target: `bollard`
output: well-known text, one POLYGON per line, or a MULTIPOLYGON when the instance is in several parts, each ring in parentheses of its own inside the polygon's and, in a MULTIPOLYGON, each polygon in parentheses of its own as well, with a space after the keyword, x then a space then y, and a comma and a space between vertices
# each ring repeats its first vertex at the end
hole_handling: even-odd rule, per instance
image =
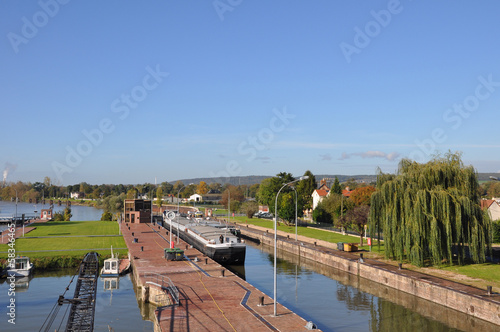
POLYGON ((401 270, 402 270, 402 263, 398 263, 398 269, 401 270))
POLYGON ((225 274, 225 270, 221 270, 221 274, 223 278, 225 274))
POLYGON ((188 245, 186 245, 186 251, 188 249, 188 245))
POLYGON ((488 295, 492 295, 492 286, 487 286, 487 293, 488 295))
POLYGON ((360 257, 359 260, 362 264, 364 262, 363 253, 360 253, 360 257))
POLYGON ((128 226, 128 230, 130 230, 130 226, 128 226))
POLYGON ((317 246, 317 242, 314 242, 314 246, 317 246))
POLYGON ((291 236, 287 235, 287 239, 291 238, 289 237, 291 236))
POLYGON ((205 259, 205 265, 209 264, 208 263, 208 259, 206 257, 205 259))
POLYGON ((133 235, 131 236, 134 236, 134 232, 130 233, 133 235))
POLYGON ((141 246, 141 251, 143 251, 143 246, 141 246))
POLYGON ((264 296, 260 296, 259 299, 258 307, 259 306, 264 306, 264 296))

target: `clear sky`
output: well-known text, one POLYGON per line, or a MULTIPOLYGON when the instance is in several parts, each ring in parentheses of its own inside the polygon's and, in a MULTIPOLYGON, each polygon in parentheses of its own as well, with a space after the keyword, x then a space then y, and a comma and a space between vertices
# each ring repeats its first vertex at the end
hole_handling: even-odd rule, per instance
POLYGON ((375 174, 377 168, 393 173, 404 156, 424 163, 436 152, 461 151, 464 162, 482 172, 500 172, 500 142, 498 136, 500 101, 500 2, 495 0, 475 1, 454 0, 440 1, 227 0, 183 1, 98 1, 56 0, 24 1, 2 0, 0 4, 0 124, 0 168, 8 169, 7 181, 42 181, 46 175, 62 185, 80 183, 137 183, 171 181, 183 178, 250 175, 274 175, 283 171, 299 176, 309 169, 315 174, 375 174))

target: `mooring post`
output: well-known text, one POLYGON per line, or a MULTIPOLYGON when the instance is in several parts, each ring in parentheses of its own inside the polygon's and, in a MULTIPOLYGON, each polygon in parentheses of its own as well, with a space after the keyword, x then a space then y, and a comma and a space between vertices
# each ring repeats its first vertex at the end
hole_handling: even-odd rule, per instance
POLYGON ((264 306, 264 296, 260 296, 259 299, 258 307, 259 306, 264 306))
POLYGON ((398 263, 398 269, 401 270, 402 270, 402 263, 398 263))
POLYGON ((487 291, 488 295, 492 295, 492 286, 487 286, 487 291))

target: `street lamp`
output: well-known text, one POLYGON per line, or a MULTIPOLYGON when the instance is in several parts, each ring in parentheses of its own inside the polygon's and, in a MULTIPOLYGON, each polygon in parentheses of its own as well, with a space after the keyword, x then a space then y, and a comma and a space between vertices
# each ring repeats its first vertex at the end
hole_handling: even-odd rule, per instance
POLYGON ((291 184, 299 181, 304 180, 309 178, 309 176, 302 176, 300 178, 285 184, 280 188, 276 196, 275 203, 275 207, 274 230, 274 316, 277 316, 277 262, 277 225, 278 215, 277 202, 279 194, 283 188, 291 184))
MULTIPOLYGON (((177 216, 177 245, 179 242, 179 222, 178 215, 180 215, 180 210, 179 197, 181 190, 185 188, 187 186, 183 185, 178 191, 177 200, 178 205, 177 216)), ((169 224, 171 224, 170 233, 171 235, 172 231, 172 223, 169 224)))
POLYGON ((229 224, 230 220, 230 190, 228 187, 228 215, 227 224, 229 224))
POLYGON ((294 189, 295 193, 295 236, 296 234, 295 238, 296 242, 298 240, 297 231, 297 223, 298 219, 297 216, 298 206, 298 202, 297 191, 295 187, 291 187, 294 189))

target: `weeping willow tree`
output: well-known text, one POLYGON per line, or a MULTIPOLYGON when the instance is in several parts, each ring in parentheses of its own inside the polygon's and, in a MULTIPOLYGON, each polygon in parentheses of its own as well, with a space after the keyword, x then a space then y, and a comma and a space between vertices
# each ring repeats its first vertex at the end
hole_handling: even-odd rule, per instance
POLYGON ((485 251, 490 249, 491 245, 490 223, 485 219, 481 210, 478 189, 477 175, 472 166, 464 167, 459 153, 448 153, 444 157, 438 156, 426 164, 422 164, 406 159, 402 160, 396 175, 380 173, 377 179, 377 191, 371 196, 370 229, 383 232, 386 257, 401 261, 405 259, 418 266, 422 266, 427 262, 433 265, 438 265, 445 261, 452 265, 455 253, 461 266, 468 256, 476 263, 485 262, 485 251))

